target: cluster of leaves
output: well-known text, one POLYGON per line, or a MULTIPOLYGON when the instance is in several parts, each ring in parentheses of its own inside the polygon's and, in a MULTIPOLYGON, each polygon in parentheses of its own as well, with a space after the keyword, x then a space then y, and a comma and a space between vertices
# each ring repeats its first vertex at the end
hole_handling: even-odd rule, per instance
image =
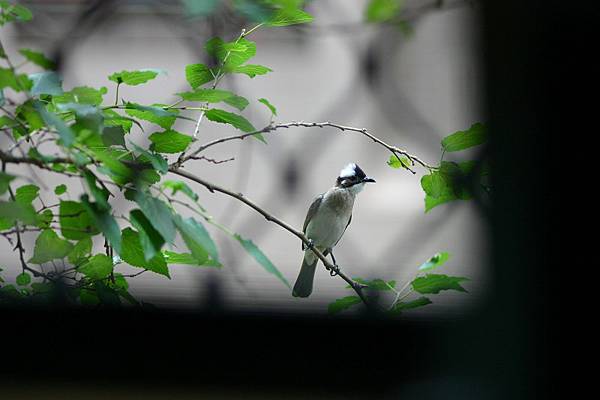
POLYGON ((232 1, 214 0, 182 0, 185 12, 189 17, 206 17, 214 14, 225 8, 231 8, 233 12, 239 14, 251 22, 268 24, 272 26, 285 26, 294 24, 307 23, 312 21, 313 17, 302 9, 305 0, 236 0, 232 1))
MULTIPOLYGON (((425 194, 425 212, 429 211, 436 206, 456 200, 472 200, 475 190, 482 190, 488 194, 491 190, 488 180, 489 176, 489 168, 485 162, 471 160, 459 162, 449 161, 443 161, 444 154, 466 150, 484 144, 487 140, 487 133, 484 123, 475 123, 468 129, 450 134, 441 141, 442 155, 439 166, 431 169, 429 174, 421 177, 421 186, 425 194)), ((392 155, 388 161, 390 167, 397 169, 409 164, 408 159, 392 155)))
MULTIPOLYGON (((431 271, 441 266, 449 259, 450 255, 446 252, 441 252, 433 256, 423 264, 419 266, 416 277, 403 287, 398 290, 395 279, 388 281, 380 279, 367 280, 360 278, 352 278, 357 282, 364 286, 373 304, 379 304, 381 295, 385 294, 394 296, 390 306, 385 308, 384 312, 393 315, 397 315, 407 310, 413 309, 425 306, 432 303, 429 297, 421 296, 412 300, 406 300, 412 293, 425 294, 437 294, 441 291, 449 290, 453 290, 461 292, 467 292, 459 283, 469 279, 464 277, 450 276, 442 274, 432 274, 431 271)), ((328 305, 328 312, 331 314, 336 314, 362 302, 361 297, 354 295, 340 298, 328 305)))
MULTIPOLYGON (((429 211, 436 206, 456 200, 470 200, 473 196, 473 187, 477 185, 489 193, 491 189, 487 181, 489 171, 485 163, 471 160, 459 162, 443 160, 445 154, 463 151, 484 144, 487 140, 487 132, 485 126, 480 123, 475 123, 467 130, 455 132, 443 138, 441 142, 442 153, 439 166, 430 168, 430 173, 421 177, 421 186, 425 194, 425 212, 429 211)), ((401 289, 397 290, 395 281, 386 281, 379 279, 368 281, 357 278, 355 280, 365 285, 370 292, 387 292, 395 294, 395 298, 387 313, 398 314, 404 310, 418 308, 432 303, 429 298, 423 296, 409 302, 401 301, 413 292, 424 294, 436 294, 443 290, 467 291, 459 284, 468 278, 427 273, 423 276, 418 276, 401 289)), ((337 313, 361 302, 360 296, 348 296, 337 300, 329 305, 329 313, 337 313)), ((417 269, 419 273, 432 270, 440 266, 448 260, 450 254, 443 252, 435 255, 417 269)), ((407 157, 402 157, 392 154, 387 163, 391 168, 400 169, 411 163, 407 157)))
POLYGON ((12 4, 11 2, 4 0, 0 1, 0 26, 2 26, 9 22, 16 21, 28 21, 32 19, 32 14, 29 9, 25 7, 18 4, 12 4))
MULTIPOLYGON (((229 42, 217 37, 207 41, 205 49, 215 62, 214 68, 203 64, 186 65, 185 72, 191 90, 177 94, 180 100, 171 105, 133 103, 119 97, 119 88, 145 84, 157 78, 163 71, 155 69, 116 72, 107 78, 116 84, 117 95, 114 104, 105 104, 106 88, 80 86, 65 90, 60 76, 53 70, 55 64, 41 53, 30 49, 18 50, 24 61, 16 68, 1 46, 0 57, 6 64, 0 68, 0 106, 5 113, 0 118, 0 128, 13 142, 9 149, 0 149, 2 168, 0 175, 0 234, 14 244, 21 257, 23 270, 14 285, 1 282, 0 299, 38 299, 52 287, 61 286, 67 300, 82 304, 119 304, 123 300, 136 305, 142 304, 128 293, 128 278, 149 271, 169 278, 171 265, 187 265, 216 268, 222 267, 218 250, 203 222, 211 224, 233 239, 266 270, 289 287, 289 283, 262 251, 251 241, 215 222, 199 202, 199 197, 184 181, 165 179, 168 172, 180 166, 168 157, 181 161, 194 143, 195 137, 174 130, 176 119, 196 121, 185 113, 201 113, 209 121, 228 125, 244 132, 256 132, 255 127, 240 113, 250 104, 250 100, 229 91, 217 89, 218 82, 227 74, 244 74, 251 78, 271 72, 269 67, 247 63, 256 53, 256 44, 248 39, 245 30, 236 40, 229 42), (57 200, 47 205, 36 184, 14 185, 22 178, 6 171, 6 165, 25 163, 68 177, 80 179, 86 190, 81 195, 64 183, 53 189, 57 200), (161 128, 148 135, 151 145, 146 149, 127 138, 132 131, 138 129, 144 132, 142 123, 161 128), (32 231, 37 233, 32 256, 26 257, 20 235, 32 231), (119 194, 129 201, 128 215, 118 215, 110 203, 119 194), (27 62, 42 68, 41 72, 30 74, 21 73, 17 70, 27 62), (139 273, 127 275, 116 270, 122 264, 141 269, 139 273), (187 252, 171 251, 178 237, 186 244, 187 252), (194 217, 183 217, 176 208, 178 204, 194 212, 194 217), (234 111, 213 107, 219 103, 231 107, 234 111)), ((301 9, 298 1, 265 1, 273 14, 259 26, 283 26, 311 21, 312 17, 301 9)), ((25 7, 2 1, 0 24, 31 19, 31 14, 25 7)), ((276 115, 276 108, 262 97, 259 102, 276 115)), ((255 138, 266 143, 262 135, 256 133, 255 138)))
MULTIPOLYGON (((190 17, 208 17, 216 14, 226 9, 250 21, 258 23, 268 22, 274 24, 286 24, 291 19, 309 22, 313 19, 311 15, 298 8, 304 1, 296 0, 236 0, 232 1, 220 0, 182 0, 185 14, 190 17)), ((364 16, 366 21, 372 23, 385 23, 394 24, 402 29, 408 23, 400 18, 400 14, 403 9, 404 0, 370 0, 365 7, 364 16)))

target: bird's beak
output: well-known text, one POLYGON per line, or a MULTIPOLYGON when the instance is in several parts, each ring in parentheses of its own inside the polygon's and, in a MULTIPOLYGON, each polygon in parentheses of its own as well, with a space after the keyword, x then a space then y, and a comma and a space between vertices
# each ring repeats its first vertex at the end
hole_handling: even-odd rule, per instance
POLYGON ((373 178, 367 177, 366 176, 363 180, 364 183, 376 183, 376 182, 373 178))

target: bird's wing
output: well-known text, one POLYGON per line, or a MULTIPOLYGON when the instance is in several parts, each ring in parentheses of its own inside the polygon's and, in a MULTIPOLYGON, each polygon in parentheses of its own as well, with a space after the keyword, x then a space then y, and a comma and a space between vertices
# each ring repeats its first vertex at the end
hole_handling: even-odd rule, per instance
MULTIPOLYGON (((320 205, 324 195, 320 194, 315 198, 310 206, 304 222, 303 229, 303 233, 306 233, 306 230, 309 223, 316 213, 320 205)), ((306 246, 305 246, 304 242, 302 245, 302 249, 304 250, 306 246)))
POLYGON ((339 241, 340 241, 351 222, 352 220, 352 214, 351 214, 346 226, 344 230, 344 233, 343 231, 341 236, 340 234, 340 237, 332 247, 335 247, 339 241))

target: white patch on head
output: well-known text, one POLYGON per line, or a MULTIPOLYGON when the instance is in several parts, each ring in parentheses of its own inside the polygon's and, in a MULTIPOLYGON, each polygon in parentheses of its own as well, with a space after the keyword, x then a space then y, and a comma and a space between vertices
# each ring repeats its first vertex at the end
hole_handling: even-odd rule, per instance
POLYGON ((352 163, 350 163, 341 170, 339 177, 344 178, 346 178, 351 177, 355 175, 355 172, 356 164, 352 163))

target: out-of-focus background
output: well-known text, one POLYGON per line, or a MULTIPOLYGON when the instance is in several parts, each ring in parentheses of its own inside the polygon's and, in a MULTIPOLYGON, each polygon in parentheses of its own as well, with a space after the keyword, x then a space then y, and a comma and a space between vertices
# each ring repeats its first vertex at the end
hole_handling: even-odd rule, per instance
MULTIPOLYGON (((312 25, 260 29, 249 38, 257 43, 257 53, 252 62, 273 68, 273 72, 259 77, 229 76, 219 85, 251 100, 266 97, 278 108, 277 121, 329 121, 361 128, 435 165, 440 159, 440 138, 485 120, 482 103, 482 76, 479 63, 481 50, 476 29, 480 10, 469 1, 405 1, 406 27, 365 23, 366 1, 320 0, 308 2, 307 10, 316 17, 312 25)), ((447 251, 452 256, 440 272, 468 277, 467 293, 449 292, 436 296, 434 304, 413 313, 428 317, 456 317, 474 310, 487 289, 485 219, 474 202, 461 201, 440 206, 425 214, 420 177, 428 171, 417 168, 417 175, 385 165, 390 154, 358 133, 343 133, 332 128, 315 129, 293 128, 268 134, 268 146, 253 140, 236 141, 212 148, 205 155, 218 160, 234 157, 234 161, 215 165, 200 159, 187 165, 186 170, 243 194, 299 229, 314 196, 330 188, 343 165, 355 161, 378 183, 367 187, 356 202, 353 221, 335 252, 338 263, 348 275, 406 282, 412 278, 418 266, 436 252, 447 251)), ((142 86, 121 88, 119 97, 144 104, 176 102, 174 93, 189 90, 184 71, 185 65, 206 61, 203 42, 216 35, 232 41, 243 27, 252 26, 224 4, 209 16, 193 15, 183 1, 23 1, 34 12, 34 23, 7 25, 1 32, 4 46, 9 55, 26 46, 58 58, 65 89, 83 85, 108 88, 105 102, 113 102, 116 86, 106 78, 115 71, 160 67, 167 73, 142 86)), ((340 278, 331 278, 323 268, 318 269, 312 297, 297 300, 280 281, 268 274, 233 241, 216 231, 210 231, 221 250, 223 270, 185 266, 171 267, 172 280, 148 272, 130 280, 131 294, 160 306, 189 309, 201 307, 209 290, 223 294, 223 307, 247 311, 279 310, 325 314, 327 304, 337 298, 352 294, 340 278)), ((255 242, 293 285, 302 259, 299 240, 238 202, 196 186, 200 201, 219 222, 255 242)), ((4 277, 12 280, 20 271, 10 245, 3 240, 0 244, 0 264, 7 266, 4 277)), ((200 143, 235 133, 228 127, 204 121, 200 131, 200 143)), ((244 113, 258 128, 269 124, 268 109, 254 100, 244 113)), ((76 191, 80 183, 40 173, 49 189, 62 182, 76 191)), ((156 127, 148 125, 132 134, 131 139, 143 144, 156 127)), ((179 120, 173 129, 192 134, 194 122, 179 120)), ((35 237, 25 237, 31 249, 35 237)))

